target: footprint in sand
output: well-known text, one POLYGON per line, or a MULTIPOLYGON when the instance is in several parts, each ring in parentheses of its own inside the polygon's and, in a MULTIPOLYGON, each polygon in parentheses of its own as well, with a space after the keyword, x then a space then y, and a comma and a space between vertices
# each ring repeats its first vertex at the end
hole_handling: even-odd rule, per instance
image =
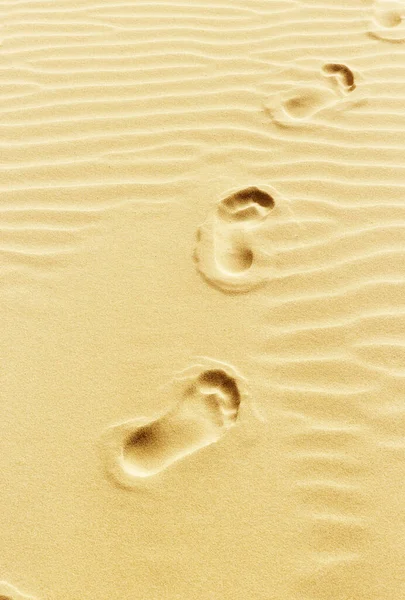
POLYGON ((177 461, 219 440, 236 423, 242 398, 241 385, 242 378, 234 372, 229 365, 209 359, 204 359, 201 363, 182 371, 179 375, 173 378, 172 384, 176 399, 174 406, 167 412, 154 419, 140 418, 109 427, 101 437, 100 444, 103 463, 107 473, 116 483, 128 488, 135 486, 139 480, 159 473, 177 461))
POLYGON ((331 78, 334 84, 338 91, 344 94, 347 94, 351 92, 356 88, 355 79, 354 75, 351 69, 347 66, 343 64, 335 63, 325 63, 322 68, 322 73, 327 77, 331 78))
POLYGON ((356 90, 355 76, 352 70, 346 65, 339 63, 326 63, 321 67, 320 76, 315 83, 302 83, 287 90, 276 93, 265 103, 265 110, 277 124, 288 126, 307 121, 325 109, 340 105, 347 94, 356 90))
POLYGON ((37 600, 32 596, 30 596, 22 593, 16 588, 7 582, 5 581, 0 581, 0 600, 37 600))
POLYGON ((201 275, 210 283, 223 291, 232 292, 245 292, 261 284, 265 281, 263 274, 263 266, 267 264, 267 257, 254 242, 257 228, 266 218, 275 205, 273 194, 256 187, 249 187, 231 193, 221 200, 197 231, 197 242, 194 255, 197 268, 201 275))
POLYGON ((291 90, 280 97, 279 107, 275 107, 274 114, 274 119, 282 121, 284 117, 291 120, 301 120, 310 118, 322 109, 332 105, 336 103, 336 96, 333 90, 320 87, 316 88, 308 86, 300 86, 299 88, 291 90))
POLYGON ((405 41, 405 1, 377 0, 373 6, 372 15, 370 23, 370 27, 368 32, 371 37, 381 40, 396 43, 400 43, 405 41))

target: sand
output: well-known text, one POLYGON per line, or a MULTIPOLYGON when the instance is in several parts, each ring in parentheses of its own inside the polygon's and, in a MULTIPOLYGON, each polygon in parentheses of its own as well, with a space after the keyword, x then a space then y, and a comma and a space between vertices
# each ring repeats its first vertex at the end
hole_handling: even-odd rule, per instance
POLYGON ((362 0, 222 0, 188 2, 128 0, 4 0, 0 2, 1 128, 0 214, 1 304, 0 599, 8 600, 403 600, 405 593, 405 139, 405 3, 362 0))

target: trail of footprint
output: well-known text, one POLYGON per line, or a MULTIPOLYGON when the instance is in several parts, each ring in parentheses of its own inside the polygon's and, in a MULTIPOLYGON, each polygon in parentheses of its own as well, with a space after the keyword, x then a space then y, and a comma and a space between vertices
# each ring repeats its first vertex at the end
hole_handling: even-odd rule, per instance
POLYGON ((107 473, 116 483, 128 488, 135 486, 139 480, 159 473, 181 459, 219 440, 236 423, 243 394, 240 383, 242 378, 234 372, 232 368, 224 363, 205 358, 203 363, 195 365, 183 371, 172 380, 178 402, 168 412, 152 420, 140 418, 109 427, 100 438, 100 447, 104 466, 107 473))
POLYGON ((275 206, 273 195, 257 187, 253 186, 231 193, 218 203, 215 209, 197 231, 197 242, 194 254, 194 258, 199 272, 207 281, 223 291, 234 292, 245 292, 265 282, 260 265, 266 261, 266 257, 254 243, 255 231, 262 221, 266 219, 269 213, 275 206))
POLYGON ((380 40, 396 43, 401 43, 405 41, 405 26, 404 22, 405 12, 405 2, 386 0, 378 0, 374 3, 372 16, 370 24, 369 36, 380 40))
POLYGON ((30 596, 22 593, 16 588, 7 582, 5 581, 0 581, 0 600, 37 600, 32 596, 30 596))

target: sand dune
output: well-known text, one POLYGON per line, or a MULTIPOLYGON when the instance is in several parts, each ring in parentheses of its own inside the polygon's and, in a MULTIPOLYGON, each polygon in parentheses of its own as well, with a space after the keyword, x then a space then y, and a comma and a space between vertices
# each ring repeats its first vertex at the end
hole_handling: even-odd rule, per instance
POLYGON ((311 0, 202 0, 198 2, 109 0, 0 0, 0 240, 2 324, 1 481, 1 600, 136 599, 261 600, 402 600, 404 595, 405 357, 405 171, 403 163, 405 140, 405 3, 395 0, 341 0, 337 3, 311 0))

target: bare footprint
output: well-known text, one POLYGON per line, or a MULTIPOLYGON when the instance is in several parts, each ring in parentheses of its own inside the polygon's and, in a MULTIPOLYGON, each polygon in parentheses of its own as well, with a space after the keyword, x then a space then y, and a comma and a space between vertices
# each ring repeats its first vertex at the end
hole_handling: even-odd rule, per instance
POLYGON ((352 70, 347 66, 343 64, 337 63, 328 63, 322 66, 322 72, 326 77, 330 77, 334 80, 338 90, 343 93, 346 94, 353 91, 356 87, 354 74, 352 70))
POLYGON ((230 366, 220 362, 206 359, 201 363, 193 366, 174 377, 172 383, 176 396, 177 402, 169 411, 155 419, 140 418, 109 427, 101 437, 100 446, 104 467, 116 483, 128 488, 135 486, 139 480, 157 474, 181 459, 219 440, 236 422, 242 397, 240 382, 242 378, 234 372, 230 366))
POLYGON ((22 593, 16 588, 7 582, 5 581, 0 581, 0 600, 37 600, 32 596, 26 595, 22 593))
POLYGON ((388 0, 376 0, 373 7, 373 12, 370 24, 369 35, 374 38, 395 43, 400 43, 405 41, 405 2, 388 0))
POLYGON ((273 194, 257 187, 252 186, 247 188, 230 193, 218 203, 215 209, 197 231, 197 242, 194 254, 194 258, 199 272, 207 281, 223 291, 232 292, 245 292, 265 282, 260 265, 265 262, 265 256, 254 242, 255 235, 257 228, 266 218, 275 205, 273 194))
POLYGON ((218 211, 225 220, 237 222, 256 222, 266 218, 270 210, 274 207, 275 203, 273 197, 268 193, 256 187, 249 187, 242 190, 239 190, 229 195, 218 203, 218 211))
MULTIPOLYGON (((311 122, 312 118, 318 115, 326 109, 347 110, 363 102, 356 91, 353 97, 348 102, 347 95, 357 89, 356 80, 363 78, 343 63, 331 62, 323 65, 319 71, 315 70, 315 64, 311 68, 293 71, 285 70, 286 80, 297 79, 297 84, 273 94, 264 104, 265 109, 275 123, 282 126, 295 126, 302 123, 311 122)), ((284 71, 280 70, 278 76, 282 75, 284 71)))
POLYGON ((265 106, 266 110, 270 115, 273 121, 282 125, 287 125, 299 121, 307 120, 325 108, 332 106, 338 102, 338 97, 334 91, 326 87, 318 86, 302 85, 284 92, 280 93, 274 95, 265 106))

